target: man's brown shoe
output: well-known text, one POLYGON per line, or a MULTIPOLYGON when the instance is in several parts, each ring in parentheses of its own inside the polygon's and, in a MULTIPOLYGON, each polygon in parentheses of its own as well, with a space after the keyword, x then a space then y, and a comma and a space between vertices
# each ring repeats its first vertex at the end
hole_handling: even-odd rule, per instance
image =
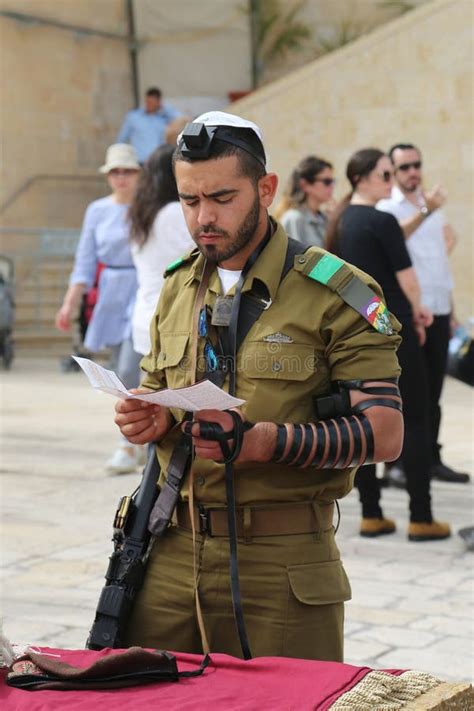
POLYGON ((395 532, 396 528, 395 522, 393 520, 382 518, 362 518, 359 534, 363 537, 376 537, 393 533, 395 532))
POLYGON ((419 542, 445 539, 451 536, 451 530, 449 524, 441 522, 433 521, 431 523, 417 522, 410 522, 408 529, 408 539, 411 541, 419 542))

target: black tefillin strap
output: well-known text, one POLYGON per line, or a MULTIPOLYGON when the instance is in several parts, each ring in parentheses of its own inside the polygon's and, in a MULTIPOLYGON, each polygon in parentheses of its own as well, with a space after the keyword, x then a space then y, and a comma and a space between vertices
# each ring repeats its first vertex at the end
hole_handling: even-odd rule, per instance
MULTIPOLYGON (((227 455, 232 457, 226 460, 226 452, 220 441, 225 463, 225 481, 226 491, 230 557, 230 577, 234 616, 244 659, 248 659, 252 657, 245 626, 243 611, 238 568, 236 508, 234 485, 234 477, 232 461, 236 456, 236 445, 240 439, 239 453, 245 431, 237 423, 233 416, 235 436, 233 452, 229 453, 226 441, 227 455)), ((246 276, 273 234, 270 222, 264 239, 251 254, 244 267, 237 283, 233 300, 229 325, 226 333, 221 327, 219 331, 224 351, 224 355, 230 366, 228 391, 230 395, 235 395, 236 379, 236 368, 237 336, 242 289, 246 276)))
POLYGON ((309 456, 313 447, 314 441, 314 433, 313 429, 310 425, 306 424, 302 426, 304 430, 304 444, 300 454, 297 459, 292 462, 292 466, 302 466, 309 456))
POLYGON ((343 391, 358 390, 366 394, 383 395, 390 395, 400 397, 400 392, 398 386, 398 378, 384 378, 383 381, 388 384, 387 386, 377 385, 368 385, 367 381, 361 380, 336 381, 336 385, 343 391))
POLYGON ((358 419, 352 415, 348 419, 350 428, 352 432, 353 440, 353 452, 351 460, 349 464, 351 466, 355 466, 360 464, 361 455, 362 451, 362 445, 360 429, 358 419))
POLYGON ((314 448, 314 430, 310 425, 296 424, 278 425, 276 446, 271 460, 291 466, 323 468, 327 469, 361 465, 373 462, 375 445, 371 423, 363 412, 373 407, 387 407, 402 412, 402 401, 391 399, 387 396, 401 398, 396 379, 384 379, 381 385, 373 384, 369 381, 356 380, 336 382, 337 391, 332 395, 318 398, 315 403, 318 420, 314 423, 317 439, 314 448), (350 390, 357 390, 365 394, 377 395, 352 406, 350 402, 350 390))
POLYGON ((328 455, 325 466, 327 468, 332 468, 337 461, 338 444, 337 429, 335 421, 331 419, 326 422, 326 425, 328 429, 329 439, 329 448, 328 455))
MULTIPOLYGON (((237 412, 230 410, 224 411, 231 416, 233 420, 233 428, 229 431, 225 431, 219 423, 211 422, 199 422, 200 431, 199 438, 211 441, 215 441, 219 443, 225 464, 233 462, 239 456, 243 442, 244 434, 254 426, 255 424, 243 421, 237 412), (228 440, 233 440, 232 448, 228 445, 228 440)), ((191 435, 192 426, 197 423, 193 422, 187 422, 184 426, 183 430, 187 435, 191 435)))
MULTIPOLYGON (((237 541, 236 506, 233 479, 233 467, 232 463, 240 453, 245 432, 254 425, 250 423, 244 423, 239 415, 235 412, 227 410, 233 420, 233 429, 229 432, 225 432, 220 424, 211 422, 199 422, 200 430, 200 438, 218 442, 224 458, 229 540, 230 566, 230 574, 231 588, 234 617, 243 655, 246 660, 252 658, 244 621, 238 568, 237 541), (233 447, 229 448, 228 439, 233 439, 233 447)), ((185 424, 185 433, 191 435, 192 421, 185 424)))
POLYGON ((340 417, 338 420, 339 430, 341 438, 341 455, 339 461, 342 464, 344 464, 347 458, 347 454, 350 450, 350 436, 349 425, 345 417, 340 417))
MULTIPOLYGON (((240 452, 245 432, 253 426, 242 422, 238 415, 229 411, 234 421, 233 432, 225 434, 217 423, 209 423, 200 430, 204 439, 214 439, 219 442, 224 458, 230 557, 230 577, 234 617, 244 658, 249 660, 252 656, 246 631, 243 612, 238 569, 236 509, 233 468, 232 463, 240 452), (234 439, 234 445, 231 452, 227 444, 227 439, 234 439)), ((271 303, 268 292, 263 295, 257 291, 242 293, 242 289, 246 276, 268 243, 275 229, 275 223, 270 219, 265 237, 250 256, 243 269, 236 285, 228 327, 217 327, 224 362, 228 364, 229 378, 228 394, 235 395, 236 383, 236 355, 249 330, 263 312, 271 303)), ((292 267, 296 255, 306 252, 307 247, 293 239, 289 239, 285 258, 280 279, 280 283, 292 267)), ((212 379, 216 382, 216 377, 223 384, 224 379, 213 373, 212 379)))
POLYGON ((302 425, 294 425, 294 434, 293 441, 291 445, 286 459, 290 462, 294 460, 300 449, 303 438, 303 434, 304 430, 302 425))

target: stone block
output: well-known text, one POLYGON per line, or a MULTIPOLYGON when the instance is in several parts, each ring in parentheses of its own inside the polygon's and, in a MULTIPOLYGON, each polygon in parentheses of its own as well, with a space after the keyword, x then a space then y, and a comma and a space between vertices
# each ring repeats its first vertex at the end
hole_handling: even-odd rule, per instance
POLYGON ((388 626, 380 624, 375 626, 368 625, 360 632, 352 635, 353 640, 364 641, 373 640, 378 643, 386 644, 392 647, 396 647, 424 649, 439 640, 440 635, 430 632, 425 632, 411 627, 399 626, 388 626))
POLYGON ((443 683, 422 695, 417 699, 404 705, 404 711, 468 711, 474 707, 474 692, 472 686, 468 684, 443 683))

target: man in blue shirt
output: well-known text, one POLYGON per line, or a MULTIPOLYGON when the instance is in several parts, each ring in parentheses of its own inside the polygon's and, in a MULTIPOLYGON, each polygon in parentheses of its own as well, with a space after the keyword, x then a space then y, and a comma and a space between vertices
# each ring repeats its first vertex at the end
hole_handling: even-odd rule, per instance
POLYGON ((146 90, 144 107, 137 108, 128 112, 117 137, 117 143, 130 143, 136 150, 140 163, 144 162, 157 147, 165 143, 164 135, 166 127, 173 120, 182 114, 172 107, 163 103, 160 89, 153 87, 146 90))

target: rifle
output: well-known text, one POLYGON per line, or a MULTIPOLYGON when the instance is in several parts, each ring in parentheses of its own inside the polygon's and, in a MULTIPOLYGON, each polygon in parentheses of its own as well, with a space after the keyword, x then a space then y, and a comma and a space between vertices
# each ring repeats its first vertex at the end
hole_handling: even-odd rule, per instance
POLYGON ((113 524, 113 539, 114 547, 105 576, 106 583, 101 592, 94 620, 86 645, 87 649, 99 650, 106 647, 117 648, 123 646, 125 626, 135 597, 143 582, 149 545, 151 536, 148 530, 149 516, 159 492, 157 484, 160 471, 154 444, 150 444, 148 458, 139 487, 129 496, 123 496, 119 501, 113 524))

